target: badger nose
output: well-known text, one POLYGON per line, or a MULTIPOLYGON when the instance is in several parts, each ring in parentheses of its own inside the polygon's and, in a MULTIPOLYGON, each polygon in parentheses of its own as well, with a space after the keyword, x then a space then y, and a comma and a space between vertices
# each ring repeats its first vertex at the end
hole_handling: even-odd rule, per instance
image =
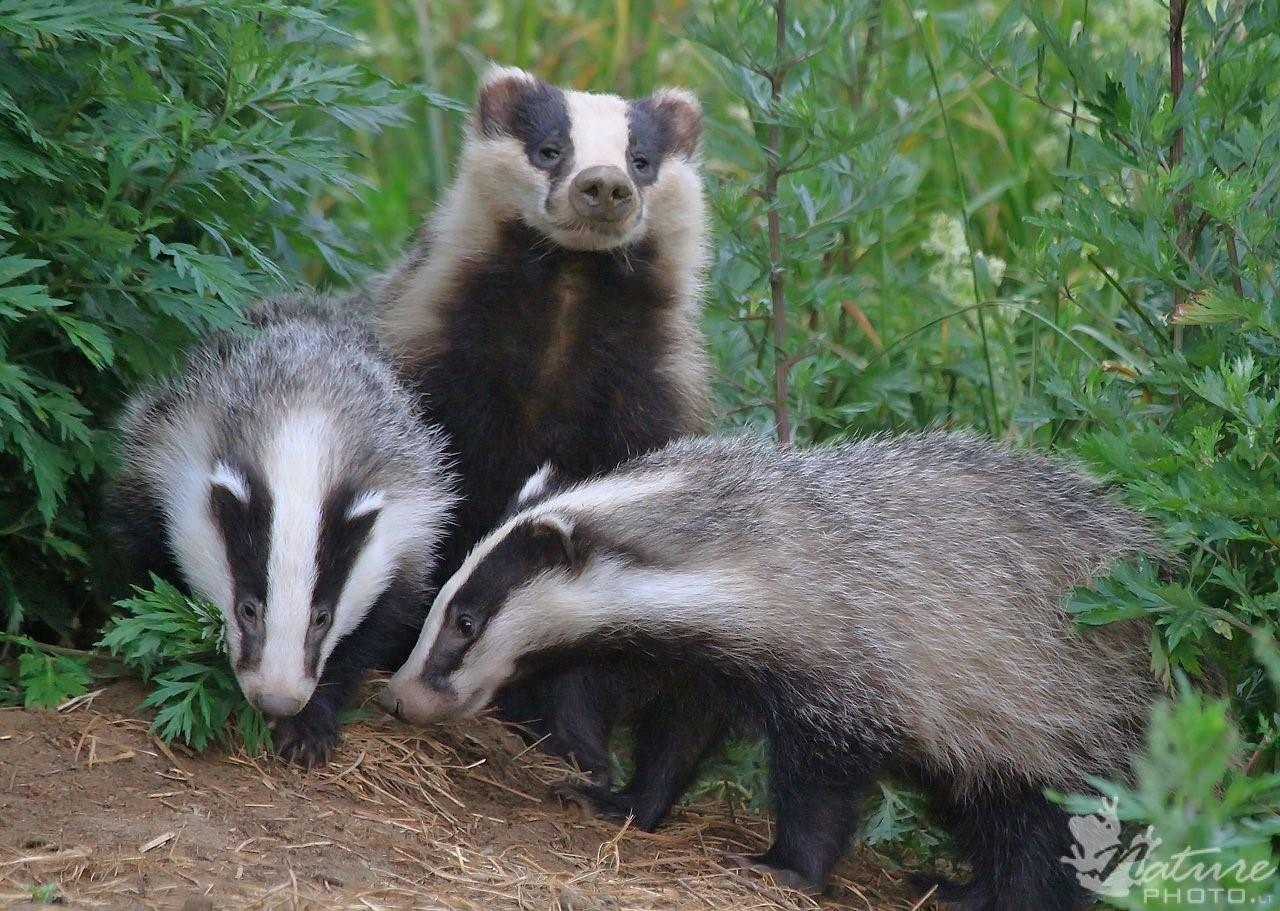
POLYGON ((375 699, 377 705, 388 714, 397 718, 401 718, 401 703, 399 699, 395 697, 389 687, 383 690, 375 699))
POLYGON ((574 177, 569 189, 571 205, 580 216, 598 222, 618 222, 630 215, 635 205, 634 189, 628 177, 617 167, 605 165, 586 168, 574 177))
POLYGON ((296 715, 305 705, 304 701, 295 697, 270 694, 264 694, 258 696, 253 700, 258 709, 269 716, 278 717, 286 717, 296 715))

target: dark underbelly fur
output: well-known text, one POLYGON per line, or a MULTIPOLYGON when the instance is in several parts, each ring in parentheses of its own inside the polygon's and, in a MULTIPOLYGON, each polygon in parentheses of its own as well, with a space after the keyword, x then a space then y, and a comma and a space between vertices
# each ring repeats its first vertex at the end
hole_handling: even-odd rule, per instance
MULTIPOLYGON (((575 252, 556 247, 522 224, 509 224, 491 258, 468 275, 446 317, 444 350, 417 377, 426 414, 449 432, 462 482, 463 500, 436 576, 437 587, 456 570, 472 546, 498 523, 525 480, 548 460, 562 477, 582 479, 610 471, 627 459, 659 447, 698 426, 698 417, 682 413, 682 399, 657 369, 667 352, 667 311, 678 304, 653 263, 653 249, 644 243, 622 252, 575 252)), ((600 773, 608 769, 607 737, 621 693, 629 692, 633 672, 625 665, 591 662, 547 671, 504 694, 499 704, 505 718, 527 724, 551 751, 574 757, 583 768, 600 773)))

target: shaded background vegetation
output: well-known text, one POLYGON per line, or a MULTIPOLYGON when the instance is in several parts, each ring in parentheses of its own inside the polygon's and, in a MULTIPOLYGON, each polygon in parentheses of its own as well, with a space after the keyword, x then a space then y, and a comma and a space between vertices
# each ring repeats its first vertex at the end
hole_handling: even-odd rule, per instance
MULTIPOLYGON (((979 3, 891 0, 777 3, 667 0, 534 3, 415 0, 219 0, 196 7, 163 0, 80 0, 40 5, 0 0, 0 624, 13 665, 0 665, 0 695, 46 703, 90 683, 81 658, 122 589, 98 512, 98 485, 110 458, 104 431, 121 396, 141 377, 165 370, 193 334, 231 324, 251 296, 298 283, 343 287, 394 259, 447 182, 473 87, 490 59, 529 67, 551 82, 636 95, 671 82, 695 88, 707 109, 707 169, 715 218, 715 260, 705 325, 719 367, 719 422, 809 444, 869 432, 955 425, 1079 457, 1165 525, 1186 566, 1170 576, 1128 568, 1071 603, 1083 624, 1152 619, 1152 666, 1174 693, 1215 666, 1224 702, 1185 694, 1159 720, 1136 787, 1113 791, 1122 817, 1154 826, 1169 853, 1191 844, 1250 859, 1271 858, 1280 827, 1274 632, 1280 624, 1280 231, 1280 7, 1268 0, 979 3)), ((875 839, 933 847, 913 823, 911 796, 889 792, 866 828, 875 839)), ((758 794, 759 755, 739 747, 706 786, 733 798, 758 794)), ((1129 907, 1182 907, 1182 898, 1155 905, 1137 895, 1115 901, 1129 907)), ((1248 894, 1280 896, 1280 878, 1271 877, 1248 894)), ((199 709, 222 723, 230 706, 199 709)))

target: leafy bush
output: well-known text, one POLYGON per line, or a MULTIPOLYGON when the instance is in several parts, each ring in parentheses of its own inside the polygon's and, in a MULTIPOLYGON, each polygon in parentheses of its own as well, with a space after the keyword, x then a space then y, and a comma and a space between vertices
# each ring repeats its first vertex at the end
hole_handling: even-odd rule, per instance
MULTIPOLYGON (((356 43, 334 30, 325 3, 224 0, 201 6, 77 0, 50 7, 0 0, 0 303, 0 618, 6 630, 73 645, 92 641, 109 599, 123 590, 100 539, 95 487, 105 454, 100 431, 128 385, 166 366, 186 339, 212 325, 231 325, 244 297, 306 275, 343 280, 357 268, 347 236, 361 236, 379 260, 392 258, 447 180, 459 133, 442 96, 469 97, 487 58, 533 67, 555 82, 635 94, 669 82, 697 88, 708 114, 708 164, 718 249, 706 326, 721 372, 722 425, 774 429, 806 445, 865 431, 975 425, 1007 440, 1080 456, 1164 525, 1185 563, 1174 573, 1128 566, 1070 603, 1082 625, 1142 616, 1154 622, 1153 667, 1177 698, 1152 721, 1151 745, 1132 785, 1102 784, 1122 819, 1156 833, 1165 857, 1185 847, 1264 859, 1275 837, 1279 676, 1268 644, 1280 627, 1280 286, 1280 14, 1268 0, 974 3, 847 0, 838 4, 661 0, 560 5, 364 0, 349 7, 356 43), (367 62, 395 80, 428 84, 409 100, 414 125, 371 136, 366 126, 391 122, 399 95, 359 69, 367 62), (1181 676, 1210 683, 1208 697, 1181 692, 1181 676)), ((910 795, 888 792, 863 827, 874 843, 933 850, 910 795)), ((184 710, 210 739, 231 702, 222 685, 193 671, 170 678, 169 707, 195 692, 184 710)), ((764 794, 761 754, 738 745, 704 783, 704 792, 753 803, 764 794)), ((112 633, 141 666, 154 660, 146 625, 180 609, 159 589, 112 633)), ((0 700, 18 701, 52 664, 26 659, 29 675, 0 664, 0 700)), ((187 660, 211 668, 197 653, 146 668, 156 682, 187 660)), ((1112 901, 1127 908, 1163 906, 1136 892, 1112 901)))
POLYGON ((330 1, 218 0, 194 5, 166 0, 70 0, 56 5, 0 0, 0 629, 64 641, 90 641, 111 598, 123 588, 110 543, 101 532, 98 483, 111 451, 106 429, 124 394, 138 379, 166 370, 189 339, 213 328, 235 327, 247 299, 292 285, 301 264, 321 259, 336 274, 349 275, 358 265, 344 233, 313 204, 321 189, 354 188, 350 152, 333 140, 340 125, 368 131, 397 119, 400 93, 350 62, 326 62, 347 39, 327 15, 330 1))
MULTIPOLYGON (((1070 450, 1118 485, 1126 499, 1160 521, 1186 566, 1162 577, 1153 567, 1126 567, 1073 599, 1071 608, 1085 626, 1141 617, 1154 623, 1153 667, 1173 692, 1182 674, 1202 680, 1231 704, 1186 694, 1156 717, 1135 792, 1108 785, 1126 819, 1154 826, 1169 855, 1184 847, 1231 859, 1266 857, 1277 828, 1277 686, 1256 656, 1280 626, 1280 294, 1275 275, 1280 243, 1280 20, 1273 5, 1255 0, 1204 6, 1171 0, 1168 43, 1130 44, 1122 31, 1101 40, 1089 26, 1087 2, 1050 16, 1041 4, 1018 4, 998 16, 934 14, 880 2, 818 6, 711 1, 691 28, 735 97, 715 154, 733 162, 733 174, 713 191, 722 232, 711 322, 731 423, 772 425, 781 439, 822 440, 861 430, 975 423, 1009 440, 1070 450), (1029 207, 1014 179, 994 179, 972 125, 976 114, 987 134, 997 129, 1019 177, 1039 189, 1029 207), (1028 156, 1021 148, 1039 124, 1047 141, 1028 156), (1008 240, 981 226, 991 209, 1008 240), (925 129, 929 152, 910 151, 925 129), (973 69, 990 81, 975 91, 973 69)), ((1139 891, 1118 901, 1128 907, 1175 907, 1188 898, 1139 891)), ((1254 901, 1280 887, 1274 880, 1232 883, 1254 901)))

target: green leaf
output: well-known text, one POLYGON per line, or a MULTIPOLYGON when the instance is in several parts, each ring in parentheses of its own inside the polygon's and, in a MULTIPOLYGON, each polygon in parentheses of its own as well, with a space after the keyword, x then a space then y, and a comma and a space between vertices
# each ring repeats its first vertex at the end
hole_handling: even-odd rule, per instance
POLYGON ((32 650, 19 655, 19 681, 23 690, 23 705, 28 708, 55 708, 70 698, 84 694, 93 680, 86 662, 71 657, 51 655, 32 650))

